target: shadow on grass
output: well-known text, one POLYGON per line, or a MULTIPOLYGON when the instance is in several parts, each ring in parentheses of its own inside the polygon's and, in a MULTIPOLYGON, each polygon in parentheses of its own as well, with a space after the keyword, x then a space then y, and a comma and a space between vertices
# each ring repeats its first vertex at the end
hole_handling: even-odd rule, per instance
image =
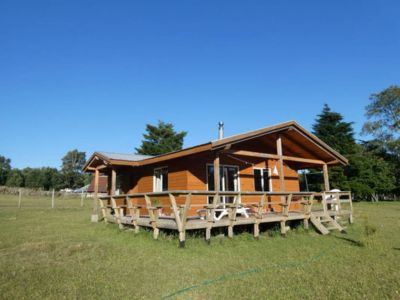
POLYGON ((338 239, 343 240, 354 246, 361 247, 365 247, 365 246, 364 242, 360 241, 358 241, 354 239, 348 237, 338 236, 333 236, 338 239))
POLYGON ((394 250, 396 250, 400 251, 400 248, 398 247, 393 247, 394 250))

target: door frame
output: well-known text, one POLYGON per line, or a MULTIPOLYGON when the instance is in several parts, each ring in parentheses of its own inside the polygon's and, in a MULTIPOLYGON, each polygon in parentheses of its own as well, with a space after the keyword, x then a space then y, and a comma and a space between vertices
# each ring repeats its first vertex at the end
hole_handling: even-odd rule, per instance
MULTIPOLYGON (((229 167, 234 168, 237 170, 237 178, 236 182, 237 192, 240 192, 240 169, 238 165, 220 164, 220 169, 221 167, 223 171, 221 172, 220 173, 220 182, 221 180, 221 173, 224 174, 224 169, 229 167)), ((206 183, 206 187, 207 191, 209 191, 209 187, 208 180, 209 176, 208 169, 209 171, 209 166, 214 167, 214 165, 210 163, 207 163, 206 166, 206 178, 207 182, 206 183)), ((226 200, 226 196, 222 196, 221 199, 223 204, 223 208, 225 208, 226 200)), ((226 190, 222 190, 222 185, 220 187, 222 192, 226 190)), ((222 181, 224 184, 225 186, 225 183, 222 179, 222 181)))

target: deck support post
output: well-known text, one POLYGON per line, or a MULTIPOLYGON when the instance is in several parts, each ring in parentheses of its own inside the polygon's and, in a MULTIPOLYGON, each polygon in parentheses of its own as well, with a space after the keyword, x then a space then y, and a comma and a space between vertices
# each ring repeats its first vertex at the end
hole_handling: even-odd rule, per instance
POLYGON ((304 229, 307 230, 309 229, 309 219, 307 218, 306 217, 303 221, 304 229))
POLYGON ((281 220, 280 223, 280 231, 282 236, 286 236, 286 220, 281 220))
POLYGON ((99 180, 99 170, 97 169, 95 169, 95 176, 94 189, 93 206, 91 218, 91 222, 98 222, 99 217, 98 216, 98 203, 99 199, 98 198, 99 180))
POLYGON ((324 187, 325 191, 329 191, 330 190, 329 177, 328 170, 328 166, 325 162, 325 164, 323 164, 323 173, 324 183, 324 187))
POLYGON ((211 227, 207 227, 206 230, 205 239, 207 244, 210 244, 211 240, 211 227))
POLYGON ((134 218, 133 223, 134 227, 134 231, 136 234, 139 233, 140 229, 140 226, 138 226, 138 221, 140 217, 140 208, 136 207, 134 209, 134 218))
POLYGON ((259 221, 260 220, 256 219, 254 225, 254 237, 255 239, 259 239, 259 232, 260 234, 259 227, 259 221))
POLYGON ((231 226, 228 226, 228 236, 229 238, 233 238, 233 226, 229 225, 231 226))

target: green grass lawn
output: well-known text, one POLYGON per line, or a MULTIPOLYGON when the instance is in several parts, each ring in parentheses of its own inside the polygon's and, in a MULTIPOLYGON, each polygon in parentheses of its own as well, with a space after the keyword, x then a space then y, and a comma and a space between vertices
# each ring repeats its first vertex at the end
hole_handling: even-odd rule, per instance
MULTIPOLYGON (((349 227, 346 235, 337 233, 323 237, 312 230, 306 232, 300 228, 293 230, 284 238, 272 231, 264 232, 258 241, 253 239, 251 233, 240 233, 231 240, 226 237, 214 236, 210 245, 206 244, 202 237, 189 236, 185 249, 179 249, 176 236, 161 234, 159 241, 153 240, 150 232, 144 231, 136 235, 130 230, 121 231, 114 224, 89 223, 90 215, 89 202, 82 208, 41 209, 37 208, 0 208, 0 298, 7 299, 71 298, 108 299, 113 298, 128 299, 231 299, 236 298, 259 299, 303 299, 356 299, 400 299, 400 202, 375 203, 355 203, 355 224, 349 227)), ((0 196, 0 204, 15 201, 9 196, 0 196)))

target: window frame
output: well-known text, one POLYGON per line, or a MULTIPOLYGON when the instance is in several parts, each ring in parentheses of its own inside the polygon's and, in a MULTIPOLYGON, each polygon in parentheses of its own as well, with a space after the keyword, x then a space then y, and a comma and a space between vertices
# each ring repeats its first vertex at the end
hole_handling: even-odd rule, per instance
POLYGON ((169 173, 168 166, 161 166, 163 167, 158 167, 153 169, 153 192, 163 192, 168 191, 169 187, 169 179, 168 181, 169 173), (160 171, 161 176, 160 181, 161 179, 161 185, 160 183, 161 189, 162 190, 157 190, 157 181, 158 179, 155 172, 160 171), (166 174, 161 171, 164 169, 166 169, 167 185, 167 187, 165 191, 163 187, 164 185, 164 174, 166 174))
MULTIPOLYGON (((238 165, 220 164, 220 167, 229 167, 236 168, 237 170, 237 190, 239 193, 241 189, 240 180, 240 169, 238 165)), ((211 163, 207 163, 206 166, 206 187, 207 191, 211 191, 209 189, 209 184, 208 179, 209 175, 208 168, 210 166, 214 167, 215 166, 211 163)), ((220 176, 221 178, 221 173, 220 176)))
MULTIPOLYGON (((220 168, 224 169, 224 167, 228 167, 235 168, 237 171, 237 176, 236 180, 237 188, 237 192, 240 192, 241 188, 240 181, 240 169, 238 165, 232 165, 224 164, 220 164, 220 168)), ((209 190, 209 181, 208 183, 209 174, 208 169, 209 171, 209 166, 214 167, 214 164, 210 163, 207 163, 206 166, 206 187, 208 192, 209 190)), ((228 196, 222 196, 221 195, 220 200, 222 204, 222 208, 224 209, 227 207, 225 206, 228 202, 227 201, 228 196)), ((212 203, 212 196, 209 196, 208 199, 208 203, 212 203)), ((221 179, 221 172, 220 174, 220 181, 221 179)), ((239 198, 239 203, 241 202, 239 198)), ((215 187, 214 190, 215 192, 215 187)))
POLYGON ((254 190, 256 193, 255 176, 255 170, 259 170, 261 171, 261 175, 260 179, 261 179, 262 192, 273 192, 272 177, 272 173, 271 168, 257 167, 253 167, 253 184, 254 190), (268 177, 269 190, 267 191, 265 191, 264 182, 265 182, 264 177, 264 171, 267 171, 268 177))

